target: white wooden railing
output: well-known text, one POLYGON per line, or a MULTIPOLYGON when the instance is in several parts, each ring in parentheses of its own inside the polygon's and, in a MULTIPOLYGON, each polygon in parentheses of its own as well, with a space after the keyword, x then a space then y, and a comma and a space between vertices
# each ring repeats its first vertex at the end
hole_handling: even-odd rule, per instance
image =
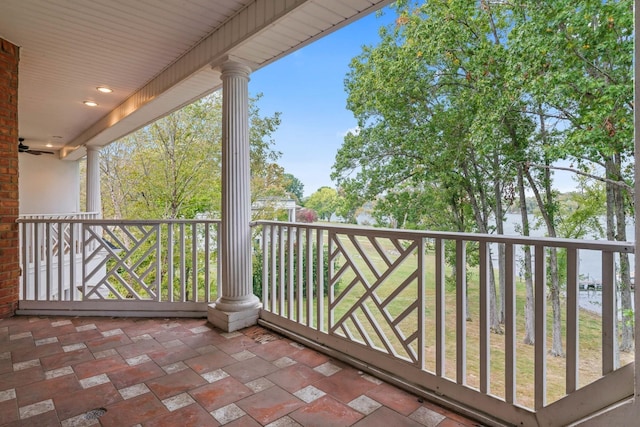
POLYGON ((206 313, 207 304, 216 299, 219 267, 217 253, 219 220, 164 220, 150 221, 100 220, 89 217, 41 215, 19 218, 20 230, 22 276, 19 312, 40 313, 46 314, 66 310, 67 314, 133 315, 142 316, 201 316, 206 313))
POLYGON ((340 226, 325 226, 261 221, 255 224, 261 229, 260 239, 262 262, 262 321, 269 326, 338 352, 366 368, 385 373, 413 389, 460 409, 467 408, 475 414, 485 414, 486 423, 499 422, 516 425, 567 425, 633 395, 633 354, 618 352, 617 341, 619 327, 615 269, 620 253, 633 253, 634 245, 630 243, 450 233, 389 230, 340 226), (549 248, 554 248, 566 259, 562 283, 562 342, 566 357, 552 357, 548 352, 551 341, 551 305, 547 288, 549 248), (580 308, 581 255, 597 252, 602 275, 601 314, 590 313, 580 308), (518 273, 519 258, 525 245, 532 249, 536 345, 523 345, 524 285, 518 273), (490 260, 500 245, 504 250, 505 315, 501 335, 490 331, 491 272, 498 283, 500 273, 490 260))

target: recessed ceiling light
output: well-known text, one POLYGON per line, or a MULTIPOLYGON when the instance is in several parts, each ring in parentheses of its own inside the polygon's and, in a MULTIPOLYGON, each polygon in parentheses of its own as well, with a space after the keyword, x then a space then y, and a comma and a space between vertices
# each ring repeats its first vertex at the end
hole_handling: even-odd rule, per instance
POLYGON ((84 104, 91 107, 94 107, 98 105, 96 102, 92 101, 84 101, 84 104))
POLYGON ((51 148, 54 146, 52 145, 54 144, 48 143, 47 142, 46 147, 51 148))
POLYGON ((98 88, 97 86, 97 90, 103 93, 109 93, 113 92, 113 90, 107 87, 103 86, 99 86, 98 88))

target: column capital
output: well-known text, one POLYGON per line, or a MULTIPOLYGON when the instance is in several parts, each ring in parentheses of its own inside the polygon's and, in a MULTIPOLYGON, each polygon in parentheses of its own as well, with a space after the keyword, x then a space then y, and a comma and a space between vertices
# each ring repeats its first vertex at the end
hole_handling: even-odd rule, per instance
POLYGON ((93 146, 85 145, 85 148, 87 152, 91 151, 94 152, 98 152, 104 147, 98 146, 93 146))
POLYGON ((225 56, 218 59, 211 63, 212 68, 221 72, 222 75, 226 74, 229 75, 244 75, 248 76, 256 67, 258 65, 237 57, 228 55, 225 56))

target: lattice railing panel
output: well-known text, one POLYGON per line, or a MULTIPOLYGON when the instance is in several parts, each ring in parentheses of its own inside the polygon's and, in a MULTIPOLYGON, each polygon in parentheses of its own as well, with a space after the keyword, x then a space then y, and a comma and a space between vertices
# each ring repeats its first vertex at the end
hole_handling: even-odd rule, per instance
POLYGON ((340 258, 342 265, 335 275, 340 277, 341 286, 334 290, 334 294, 329 304, 330 318, 334 320, 329 326, 330 332, 412 363, 418 363, 419 336, 418 311, 422 309, 420 302, 419 286, 418 257, 422 255, 418 252, 419 241, 396 238, 386 238, 351 234, 333 233, 330 236, 332 248, 332 258, 340 258))
POLYGON ((122 224, 109 227, 93 226, 86 225, 83 230, 86 236, 85 245, 85 263, 84 276, 85 290, 84 294, 86 298, 113 299, 159 300, 159 288, 161 249, 160 225, 156 224, 122 224), (93 259, 100 260, 94 265, 90 265, 93 259), (86 283, 95 283, 90 288, 86 283), (106 273, 103 273, 102 267, 106 267, 106 273))

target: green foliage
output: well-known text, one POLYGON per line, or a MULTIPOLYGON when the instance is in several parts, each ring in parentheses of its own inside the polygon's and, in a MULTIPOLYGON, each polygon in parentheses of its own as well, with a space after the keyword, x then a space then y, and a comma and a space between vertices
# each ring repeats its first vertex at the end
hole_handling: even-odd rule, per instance
POLYGON ((304 193, 304 185, 298 178, 293 175, 289 173, 284 173, 285 186, 286 190, 289 195, 295 198, 298 203, 302 201, 304 193))
MULTIPOLYGON (((219 93, 214 93, 179 110, 102 149, 101 154, 101 177, 104 212, 104 217, 130 219, 194 218, 199 212, 219 217, 221 198, 221 97, 219 93)), ((284 170, 275 163, 281 154, 272 149, 274 142, 270 136, 280 123, 279 114, 269 117, 262 117, 257 106, 258 97, 250 102, 250 152, 252 197, 285 196, 284 170)))
MULTIPOLYGON (((632 212, 633 112, 633 1, 570 0, 505 2, 454 0, 404 1, 395 2, 396 23, 380 29, 380 43, 364 47, 361 54, 352 60, 345 84, 348 95, 347 105, 358 120, 359 133, 347 135, 334 163, 332 176, 349 201, 376 201, 374 215, 381 224, 410 228, 432 228, 485 233, 502 232, 504 208, 529 192, 533 196, 549 236, 557 236, 560 223, 566 222, 565 233, 581 234, 579 214, 563 211, 553 186, 553 171, 560 160, 569 160, 569 170, 606 183, 607 237, 623 240, 627 212, 632 212)), ((553 253, 549 281, 554 302, 553 354, 561 354, 559 303, 559 274, 553 253)), ((497 329, 495 285, 491 283, 491 329, 497 329)), ((594 204, 587 210, 594 216, 594 204)))
MULTIPOLYGON (((263 254, 261 248, 255 246, 253 253, 253 294, 261 297, 263 290, 263 254)), ((302 269, 303 273, 302 288, 303 297, 306 297, 308 282, 308 267, 307 258, 308 260, 306 245, 304 245, 302 253, 302 269)), ((324 248, 323 253, 323 276, 325 281, 324 292, 324 296, 328 295, 329 289, 326 283, 329 273, 329 257, 328 248, 324 248)), ((294 283, 296 283, 293 295, 297 295, 298 285, 296 279, 297 275, 299 258, 297 252, 292 252, 294 253, 285 255, 285 263, 289 262, 289 257, 293 255, 294 275, 294 283)), ((317 270, 318 266, 316 254, 317 252, 317 245, 313 244, 313 252, 312 273, 313 279, 312 284, 314 297, 316 294, 316 288, 315 279, 317 276, 317 270)), ((285 283, 289 283, 289 271, 286 267, 285 270, 278 272, 278 277, 283 274, 285 283)), ((276 255, 276 265, 280 265, 280 256, 278 252, 276 255)), ((334 268, 339 268, 339 265, 334 265, 334 268)), ((340 285, 338 281, 336 288, 340 285)))
POLYGON ((194 274, 193 269, 197 268, 195 275, 195 290, 198 300, 203 301, 205 297, 205 270, 209 269, 209 283, 211 295, 215 295, 217 259, 216 238, 209 239, 209 257, 205 257, 205 225, 200 224, 194 229, 191 225, 179 224, 160 224, 158 234, 152 232, 150 226, 129 226, 125 229, 115 226, 111 231, 115 234, 121 250, 108 258, 106 262, 107 275, 106 282, 125 298, 135 298, 125 284, 144 299, 150 296, 147 288, 159 282, 161 293, 161 301, 168 301, 169 289, 172 289, 174 299, 178 301, 184 298, 189 301, 194 301, 194 274), (167 241, 169 226, 172 230, 174 252, 170 258, 167 241), (196 239, 195 266, 191 252, 182 252, 179 248, 193 248, 193 239, 196 239), (169 267, 173 272, 173 280, 169 281, 169 267), (181 281, 185 284, 185 295, 181 294, 182 290, 181 281), (160 242, 160 252, 156 250, 160 242), (140 285, 140 281, 144 282, 145 286, 140 285), (155 269, 157 264, 161 270, 155 269))
POLYGON ((305 205, 307 208, 312 209, 317 212, 318 216, 324 220, 329 221, 331 217, 338 209, 340 205, 340 200, 337 191, 329 187, 321 187, 306 200, 305 205))
POLYGON ((632 179, 633 17, 631 0, 602 2, 597 0, 507 3, 432 0, 396 2, 396 23, 380 29, 380 42, 375 46, 365 46, 359 56, 353 59, 345 84, 348 95, 347 105, 357 117, 360 133, 347 135, 334 163, 333 177, 352 206, 376 199, 376 216, 387 224, 408 227, 433 227, 428 218, 440 217, 438 228, 472 231, 472 222, 461 220, 459 205, 476 205, 475 220, 489 218, 497 202, 496 193, 512 201, 517 166, 531 175, 528 185, 542 188, 541 202, 554 224, 560 216, 556 195, 543 190, 553 181, 552 164, 561 159, 573 160, 570 168, 604 180, 601 164, 616 160, 618 175, 608 177, 629 188, 632 179), (448 192, 449 209, 422 194, 448 192))

